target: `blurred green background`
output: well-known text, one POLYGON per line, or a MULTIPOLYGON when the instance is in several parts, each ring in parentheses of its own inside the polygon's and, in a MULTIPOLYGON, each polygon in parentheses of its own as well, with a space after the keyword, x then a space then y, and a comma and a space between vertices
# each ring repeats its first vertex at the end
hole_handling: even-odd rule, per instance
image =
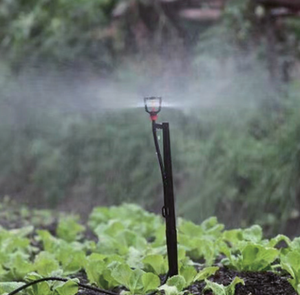
POLYGON ((159 212, 163 202, 161 180, 153 145, 150 122, 142 107, 143 96, 160 95, 170 107, 163 108, 159 119, 170 122, 175 192, 178 214, 198 222, 214 214, 229 227, 260 223, 268 234, 282 232, 292 235, 300 234, 300 108, 300 63, 299 59, 300 37, 300 16, 278 17, 256 1, 224 1, 94 0, 1 0, 0 8, 0 198, 7 196, 31 206, 73 211, 86 216, 94 206, 136 202, 153 211, 159 212))

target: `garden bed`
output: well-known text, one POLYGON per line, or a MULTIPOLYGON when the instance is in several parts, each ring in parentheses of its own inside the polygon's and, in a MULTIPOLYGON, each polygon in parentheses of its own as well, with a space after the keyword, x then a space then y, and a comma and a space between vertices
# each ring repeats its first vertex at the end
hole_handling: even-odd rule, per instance
POLYGON ((71 295, 80 294, 91 295, 102 294, 98 291, 78 288, 77 282, 116 293, 135 294, 148 294, 154 292, 169 295, 184 294, 205 295, 281 295, 285 294, 297 295, 298 279, 299 238, 290 241, 288 237, 280 235, 272 239, 264 239, 259 225, 244 229, 224 230, 224 226, 218 223, 215 218, 211 218, 198 225, 182 219, 178 220, 179 275, 165 280, 168 269, 164 232, 164 222, 159 216, 147 212, 135 205, 127 204, 119 207, 105 208, 95 208, 90 217, 87 225, 81 225, 76 217, 67 215, 54 215, 49 211, 32 211, 25 208, 21 210, 0 210, 0 241, 0 255, 1 259, 0 276, 0 294, 7 294, 26 282, 47 277, 60 277, 74 280, 67 283, 50 281, 44 282, 19 293, 34 295, 71 295), (279 243, 284 246, 279 248, 279 243))

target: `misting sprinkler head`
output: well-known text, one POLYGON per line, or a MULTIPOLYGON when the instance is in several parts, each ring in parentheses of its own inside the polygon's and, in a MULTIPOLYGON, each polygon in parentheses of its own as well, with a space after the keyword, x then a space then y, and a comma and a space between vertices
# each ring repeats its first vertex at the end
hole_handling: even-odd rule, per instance
POLYGON ((150 114, 150 117, 152 121, 156 121, 157 119, 157 114, 160 112, 161 108, 162 98, 160 97, 146 97, 144 98, 145 108, 146 112, 150 114))

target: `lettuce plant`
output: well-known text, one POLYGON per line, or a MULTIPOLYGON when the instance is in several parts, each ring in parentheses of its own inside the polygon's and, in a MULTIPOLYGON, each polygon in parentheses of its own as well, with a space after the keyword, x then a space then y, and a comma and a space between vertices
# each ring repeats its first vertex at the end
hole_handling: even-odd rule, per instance
POLYGON ((94 209, 90 216, 89 221, 89 225, 92 229, 96 229, 99 225, 107 223, 110 221, 118 221, 122 223, 126 229, 134 231, 139 233, 139 235, 147 239, 154 236, 154 234, 158 228, 162 226, 163 223, 162 218, 155 214, 147 212, 137 205, 133 204, 124 204, 121 206, 113 206, 109 208, 105 207, 98 207, 94 209))
POLYGON ((203 258, 205 259, 206 265, 211 265, 214 261, 219 252, 218 247, 217 241, 221 238, 224 225, 218 223, 217 219, 215 217, 211 217, 203 222, 201 225, 197 225, 190 221, 179 219, 178 232, 178 241, 181 246, 186 250, 187 254, 191 259, 196 260, 203 258))
POLYGON ((159 291, 163 291, 167 295, 181 295, 184 293, 184 289, 191 285, 194 282, 200 280, 204 280, 216 272, 219 268, 217 267, 208 267, 198 273, 197 273, 196 269, 192 266, 182 266, 180 269, 180 274, 172 277, 167 280, 166 284, 163 285, 158 288, 159 291))
POLYGON ((281 262, 280 264, 282 268, 288 272, 291 276, 291 278, 287 280, 291 283, 291 284, 298 294, 300 294, 300 256, 299 249, 295 250, 293 250, 286 254, 281 256, 281 262))
POLYGON ((227 286, 213 282, 209 281, 210 280, 205 280, 206 285, 204 289, 205 290, 212 290, 214 294, 215 295, 234 295, 235 293, 235 289, 236 285, 240 283, 244 285, 244 280, 238 277, 235 277, 233 281, 227 286))
MULTIPOLYGON (((66 282, 48 281, 47 281, 36 284, 25 290, 23 291, 27 295, 74 295, 78 293, 78 286, 79 280, 77 279, 71 279, 66 282)), ((26 281, 34 281, 42 278, 43 277, 38 274, 34 272, 28 274, 25 278, 26 281)))
MULTIPOLYGON (((7 294, 24 285, 26 283, 18 282, 0 282, 0 294, 7 294)), ((24 295, 24 292, 23 293, 24 295)))
POLYGON ((168 263, 167 258, 162 255, 147 255, 142 261, 144 264, 147 271, 151 271, 153 272, 157 275, 166 274, 168 269, 168 263))
POLYGON ((203 269, 198 273, 195 276, 193 280, 194 282, 197 281, 201 281, 205 280, 216 273, 217 270, 219 270, 219 267, 211 266, 212 267, 207 267, 203 269))
POLYGON ((187 288, 187 283, 185 279, 182 275, 176 275, 168 279, 168 281, 163 285, 158 288, 159 291, 163 291, 165 295, 183 295, 184 292, 183 291, 186 286, 187 288))
POLYGON ((119 285, 118 281, 117 281, 112 277, 111 273, 114 267, 118 263, 124 263, 124 259, 120 256, 115 255, 111 256, 108 256, 96 253, 92 253, 85 261, 85 271, 90 282, 104 289, 110 289, 119 285))
POLYGON ((56 232, 57 236, 62 239, 66 240, 67 242, 71 242, 76 240, 80 238, 80 234, 85 230, 84 226, 78 223, 78 217, 74 216, 69 216, 61 219, 60 220, 57 227, 56 232))
POLYGON ((225 265, 230 266, 239 271, 261 271, 270 268, 270 264, 279 256, 279 250, 269 247, 265 247, 259 244, 251 243, 241 243, 238 247, 234 249, 230 249, 229 247, 223 246, 221 251, 225 254, 226 258, 221 261, 225 265))
MULTIPOLYGON (((45 230, 38 230, 36 236, 27 239, 28 234, 33 234, 33 227, 13 230, 8 231, 0 228, 0 280, 8 283, 0 283, 0 294, 9 292, 15 285, 13 281, 28 281, 47 276, 65 276, 76 274, 79 270, 84 270, 90 283, 107 290, 119 286, 127 290, 122 292, 129 295, 138 294, 145 294, 152 291, 157 291, 167 295, 181 295, 187 292, 185 288, 198 281, 206 281, 206 289, 211 289, 217 295, 233 295, 235 284, 244 282, 237 278, 228 286, 223 286, 208 280, 220 268, 213 263, 223 254, 227 257, 222 260, 222 263, 239 271, 247 271, 278 270, 278 265, 290 274, 290 282, 300 295, 300 256, 299 252, 300 244, 300 238, 296 238, 292 242, 285 236, 281 235, 269 240, 263 238, 262 229, 258 226, 253 226, 245 229, 223 230, 224 226, 218 223, 216 218, 211 218, 198 225, 186 220, 180 219, 178 223, 178 257, 179 274, 169 279, 166 284, 160 286, 160 275, 165 275, 168 270, 167 251, 165 243, 165 226, 158 216, 146 212, 137 206, 128 204, 124 206, 94 209, 89 223, 98 237, 97 243, 90 241, 80 242, 79 237, 83 229, 74 219, 61 220, 57 231, 58 237, 54 236, 45 230), (285 247, 280 250, 275 248, 280 241, 285 241, 285 247), (42 249, 32 246, 31 242, 42 242, 42 249), (202 267, 197 273, 195 266, 202 267), (70 233, 65 233, 70 226, 70 233)), ((71 281, 66 283, 44 282, 28 289, 20 294, 37 295, 76 295, 77 285, 71 281)))
POLYGON ((125 286, 129 291, 125 293, 134 294, 144 294, 150 291, 156 290, 160 284, 160 280, 158 276, 152 273, 146 273, 140 269, 136 269, 132 270, 127 264, 118 263, 111 272, 111 276, 121 285, 125 286))
POLYGON ((46 277, 47 276, 48 276, 54 271, 56 271, 60 269, 60 266, 58 261, 56 260, 54 255, 48 252, 42 251, 35 257, 34 264, 34 270, 36 270, 38 274, 39 274, 46 277))

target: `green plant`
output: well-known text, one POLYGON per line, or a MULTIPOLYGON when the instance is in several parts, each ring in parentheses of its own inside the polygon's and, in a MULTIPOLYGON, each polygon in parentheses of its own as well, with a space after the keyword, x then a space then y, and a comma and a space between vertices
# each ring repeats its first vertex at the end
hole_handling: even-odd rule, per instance
MULTIPOLYGON (((210 280, 218 277, 217 271, 222 269, 221 265, 216 266, 215 262, 220 260, 221 254, 227 256, 220 262, 238 271, 271 271, 283 274, 287 272, 291 277, 289 281, 296 291, 300 293, 300 257, 299 252, 300 238, 296 238, 292 241, 282 234, 270 239, 264 239, 261 227, 256 225, 243 229, 224 230, 224 226, 218 223, 216 218, 210 218, 199 225, 182 219, 178 223, 178 231, 184 238, 178 244, 179 274, 168 279, 166 283, 161 285, 160 276, 166 275, 168 268, 166 252, 166 246, 154 240, 148 240, 141 235, 157 237, 162 241, 161 222, 159 217, 148 213, 138 206, 126 204, 120 207, 104 208, 96 208, 91 216, 92 220, 91 225, 101 238, 97 243, 89 241, 76 240, 77 234, 72 235, 71 239, 51 235, 47 230, 39 230, 35 232, 31 226, 19 229, 7 230, 0 228, 0 295, 4 294, 23 284, 14 282, 26 282, 50 276, 61 277, 73 277, 84 270, 89 283, 108 290, 118 287, 125 289, 122 293, 131 295, 138 294, 144 295, 152 291, 158 291, 170 295, 183 295, 188 287, 194 284, 206 284, 205 290, 211 289, 217 295, 234 295, 235 286, 239 283, 245 283, 239 278, 235 278, 227 287, 210 280), (210 259, 201 264, 193 259, 206 257, 204 247, 200 256, 195 256, 195 252, 189 250, 188 237, 197 250, 195 241, 199 242, 209 240, 214 246, 209 255, 210 259), (286 247, 277 250, 277 244, 282 241, 286 242, 286 247), (137 238, 138 232, 133 232, 132 228, 140 228, 142 234, 137 238), (122 242, 123 246, 117 246, 117 241, 122 242), (132 214, 132 210, 139 213, 136 216, 132 214), (123 223, 119 222, 118 218, 123 218, 123 223), (154 222, 149 223, 148 217, 154 222), (96 220, 100 220, 98 225, 96 220)), ((22 294, 37 295, 73 295, 78 291, 77 280, 72 280, 65 283, 47 282, 32 286, 22 294)), ((71 224, 75 228, 81 228, 78 220, 72 220, 71 224)), ((71 221, 66 215, 66 224, 71 221)))
POLYGON ((68 217, 61 219, 58 224, 57 229, 57 236, 69 242, 75 241, 75 240, 80 238, 80 234, 85 230, 84 226, 83 226, 78 223, 79 217, 69 216, 68 217))
POLYGON ((281 258, 280 266, 290 274, 292 276, 288 280, 292 285, 295 290, 300 294, 300 255, 299 250, 293 250, 284 255, 282 255, 281 258))
POLYGON ((230 244, 230 245, 223 243, 220 250, 226 257, 223 261, 224 264, 229 265, 234 268, 241 271, 261 271, 270 268, 271 263, 277 258, 279 257, 280 251, 274 248, 277 243, 282 240, 287 240, 287 237, 279 236, 270 241, 262 241, 262 228, 256 225, 244 230, 225 231, 223 235, 226 242, 230 244))
POLYGON ((213 266, 209 266, 211 267, 206 267, 197 273, 193 280, 196 281, 201 281, 205 280, 211 276, 215 274, 216 271, 218 271, 219 267, 213 266))
POLYGON ((238 277, 235 277, 231 283, 227 286, 221 285, 223 284, 218 284, 214 282, 208 281, 210 280, 205 280, 206 283, 205 290, 212 290, 215 295, 234 295, 235 293, 235 289, 236 285, 241 283, 242 284, 244 285, 245 284, 244 280, 238 277))
POLYGON ((159 286, 160 280, 158 276, 152 273, 147 273, 139 269, 132 270, 128 265, 124 264, 118 264, 113 268, 111 275, 119 284, 125 286, 129 290, 129 294, 144 294, 150 291, 156 290, 159 286))

